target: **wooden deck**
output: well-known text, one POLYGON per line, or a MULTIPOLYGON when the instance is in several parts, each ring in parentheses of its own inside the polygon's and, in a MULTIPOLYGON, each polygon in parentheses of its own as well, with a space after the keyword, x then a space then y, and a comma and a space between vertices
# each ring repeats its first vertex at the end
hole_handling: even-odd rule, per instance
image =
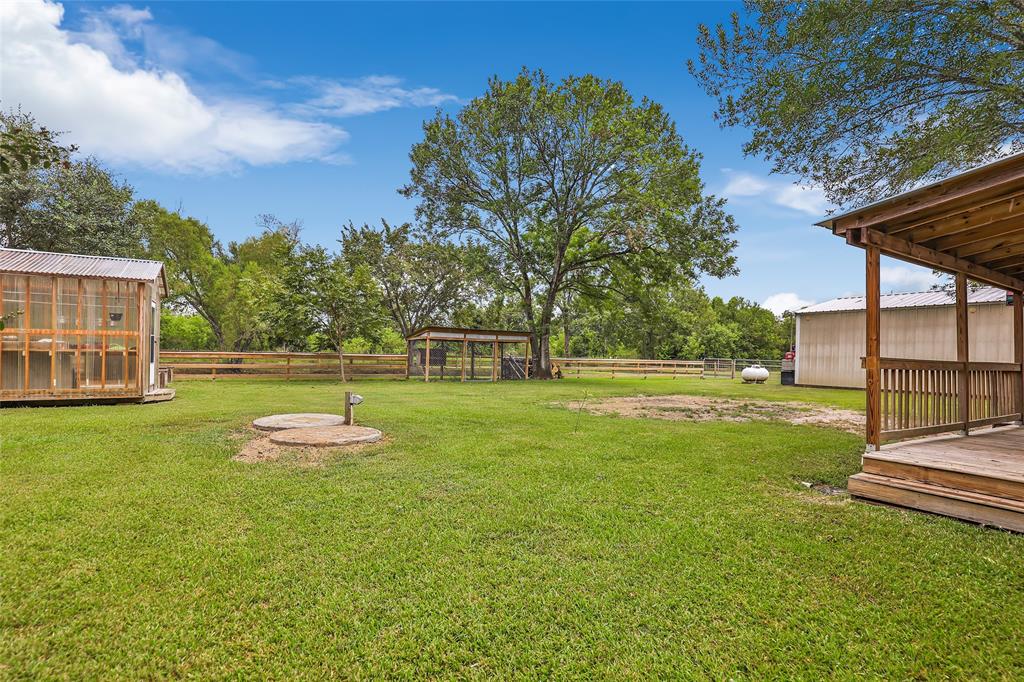
POLYGON ((862 472, 851 477, 848 486, 850 493, 858 498, 921 510, 1024 533, 1024 428, 1017 426, 995 428, 968 436, 947 436, 890 445, 864 455, 862 472))

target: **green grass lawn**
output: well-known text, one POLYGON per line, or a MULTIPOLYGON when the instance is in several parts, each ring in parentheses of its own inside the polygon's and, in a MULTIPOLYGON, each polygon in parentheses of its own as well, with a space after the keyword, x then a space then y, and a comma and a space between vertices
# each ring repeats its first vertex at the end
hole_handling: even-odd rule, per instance
POLYGON ((589 396, 673 392, 804 401, 850 408, 862 407, 861 392, 752 386, 721 380, 576 379, 545 383, 461 384, 366 382, 353 385, 367 400, 357 411, 359 422, 384 429, 388 442, 332 458, 321 467, 233 462, 245 425, 254 417, 282 411, 339 411, 343 386, 327 382, 177 382, 178 398, 167 404, 1 410, 0 677, 428 677, 767 677, 1020 678, 1024 673, 1024 537, 922 514, 863 504, 805 489, 800 480, 842 484, 858 467, 863 440, 847 433, 776 423, 692 423, 591 416, 552 405, 589 396))

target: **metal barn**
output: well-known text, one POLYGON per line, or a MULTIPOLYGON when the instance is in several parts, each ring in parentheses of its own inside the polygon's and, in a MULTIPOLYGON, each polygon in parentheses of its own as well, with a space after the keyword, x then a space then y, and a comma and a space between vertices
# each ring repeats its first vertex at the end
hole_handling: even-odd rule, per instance
MULTIPOLYGON (((798 385, 832 387, 864 388, 866 376, 860 360, 866 355, 865 338, 866 311, 864 296, 838 298, 806 307, 796 312, 796 341, 795 380, 798 385)), ((957 356, 955 313, 955 293, 942 291, 881 295, 881 352, 884 357, 941 361, 954 361, 957 356)), ((969 356, 980 362, 1013 362, 1013 341, 1012 306, 1008 305, 1006 291, 992 286, 970 290, 968 307, 971 329, 969 356)))
POLYGON ((160 300, 168 291, 162 262, 9 249, 0 249, 0 295, 5 328, 0 333, 0 403, 114 400, 147 402, 172 399, 174 392, 164 387, 159 365, 160 300))

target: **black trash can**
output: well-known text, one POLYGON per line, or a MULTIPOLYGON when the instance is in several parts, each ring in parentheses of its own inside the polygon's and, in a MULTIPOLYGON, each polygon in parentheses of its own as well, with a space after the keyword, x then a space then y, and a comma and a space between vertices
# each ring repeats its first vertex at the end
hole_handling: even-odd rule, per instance
POLYGON ((789 386, 795 385, 795 362, 792 358, 788 359, 784 358, 781 363, 781 369, 780 373, 781 379, 781 384, 789 386))

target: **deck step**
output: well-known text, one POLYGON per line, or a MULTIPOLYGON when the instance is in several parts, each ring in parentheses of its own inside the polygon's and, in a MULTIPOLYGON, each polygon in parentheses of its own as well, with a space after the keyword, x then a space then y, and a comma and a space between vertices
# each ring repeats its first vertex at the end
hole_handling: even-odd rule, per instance
POLYGON ((963 491, 1004 498, 1024 503, 1024 481, 1014 477, 1008 472, 984 466, 982 462, 964 463, 920 456, 911 456, 901 453, 897 456, 889 456, 883 451, 865 454, 863 460, 863 472, 883 477, 906 480, 963 491))
POLYGON ((849 477, 848 488, 851 495, 865 499, 944 515, 1024 533, 1024 501, 921 481, 862 472, 849 477))

